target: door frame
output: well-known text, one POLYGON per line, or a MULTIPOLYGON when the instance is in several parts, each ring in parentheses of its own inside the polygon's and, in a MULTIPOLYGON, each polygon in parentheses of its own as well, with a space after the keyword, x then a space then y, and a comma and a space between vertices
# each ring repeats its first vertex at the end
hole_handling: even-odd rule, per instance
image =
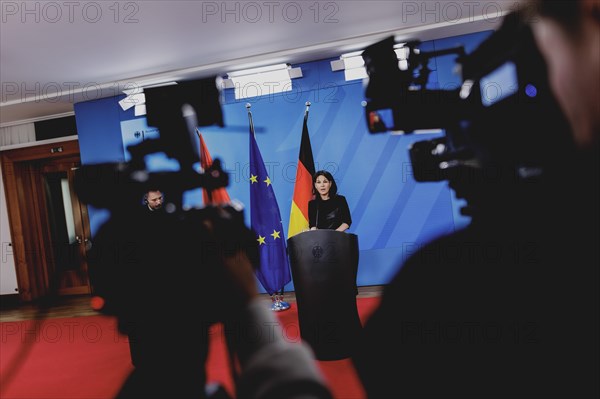
MULTIPOLYGON (((70 286, 66 287, 58 280, 55 281, 55 285, 52 292, 61 295, 66 295, 87 294, 91 292, 88 269, 86 247, 87 247, 91 237, 87 212, 87 207, 80 202, 74 190, 74 171, 80 167, 80 159, 79 155, 72 155, 59 158, 47 159, 43 160, 37 169, 40 174, 39 182, 41 187, 47 173, 62 172, 66 173, 70 189, 69 197, 72 207, 75 228, 75 232, 78 243, 77 247, 81 269, 80 269, 85 275, 76 277, 82 284, 75 286, 70 286)), ((40 227, 49 239, 48 241, 52 242, 49 216, 47 202, 46 200, 40 208, 46 208, 39 215, 40 227)), ((54 263, 55 255, 52 244, 46 251, 46 259, 51 270, 56 273, 55 278, 64 277, 66 275, 58 275, 58 265, 54 263)), ((39 196, 46 198, 41 192, 39 196)))
POLYGON ((73 158, 80 155, 78 140, 71 140, 29 147, 5 150, 0 153, 5 191, 5 195, 13 248, 20 301, 29 302, 50 293, 50 282, 53 266, 47 255, 51 249, 51 243, 47 223, 43 219, 47 218, 45 198, 40 190, 42 177, 36 169, 35 164, 56 160, 73 158))

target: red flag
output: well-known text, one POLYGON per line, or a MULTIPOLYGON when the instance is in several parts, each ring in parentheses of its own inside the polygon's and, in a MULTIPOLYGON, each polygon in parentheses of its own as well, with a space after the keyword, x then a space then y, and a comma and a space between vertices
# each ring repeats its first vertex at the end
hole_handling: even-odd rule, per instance
MULTIPOLYGON (((203 189, 203 197, 204 205, 229 203, 231 201, 225 187, 223 187, 210 191, 203 189)), ((200 145, 200 161, 202 169, 204 170, 208 169, 212 165, 213 161, 202 136, 200 132, 196 128, 196 131, 199 137, 200 145)))
POLYGON ((293 196, 288 232, 288 238, 308 229, 309 225, 308 208, 308 202, 314 198, 312 193, 313 187, 312 178, 315 172, 314 161, 307 124, 308 110, 307 110, 304 117, 300 151, 293 196))

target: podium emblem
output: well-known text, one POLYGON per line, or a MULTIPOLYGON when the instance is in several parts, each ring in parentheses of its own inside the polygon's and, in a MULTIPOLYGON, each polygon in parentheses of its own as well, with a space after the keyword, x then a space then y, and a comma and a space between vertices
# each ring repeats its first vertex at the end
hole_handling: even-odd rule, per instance
POLYGON ((312 251, 313 257, 318 259, 322 257, 323 253, 323 249, 321 246, 317 245, 313 247, 312 251))

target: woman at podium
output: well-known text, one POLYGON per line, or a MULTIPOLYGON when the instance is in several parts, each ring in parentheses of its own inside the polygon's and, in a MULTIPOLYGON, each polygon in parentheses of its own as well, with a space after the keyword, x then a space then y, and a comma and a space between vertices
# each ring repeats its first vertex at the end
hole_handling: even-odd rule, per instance
POLYGON ((320 229, 327 229, 341 231, 347 230, 350 226, 352 221, 348 205, 344 196, 337 194, 337 186, 333 177, 329 172, 321 170, 315 173, 313 177, 313 193, 316 199, 309 201, 309 226, 311 230, 320 229))

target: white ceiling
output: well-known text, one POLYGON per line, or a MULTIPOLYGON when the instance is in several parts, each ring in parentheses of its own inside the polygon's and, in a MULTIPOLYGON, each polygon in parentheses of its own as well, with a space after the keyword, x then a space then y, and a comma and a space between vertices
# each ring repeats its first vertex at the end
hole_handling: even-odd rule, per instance
POLYGON ((359 50, 391 34, 397 34, 398 40, 415 39, 425 40, 496 28, 502 15, 515 5, 516 0, 476 1, 395 1, 389 0, 297 1, 113 1, 48 1, 22 2, 1 0, 2 17, 0 31, 0 79, 2 85, 0 107, 0 126, 64 115, 73 112, 73 103, 119 94, 126 85, 194 78, 224 73, 244 67, 286 62, 291 64, 337 56, 347 51, 359 50))

